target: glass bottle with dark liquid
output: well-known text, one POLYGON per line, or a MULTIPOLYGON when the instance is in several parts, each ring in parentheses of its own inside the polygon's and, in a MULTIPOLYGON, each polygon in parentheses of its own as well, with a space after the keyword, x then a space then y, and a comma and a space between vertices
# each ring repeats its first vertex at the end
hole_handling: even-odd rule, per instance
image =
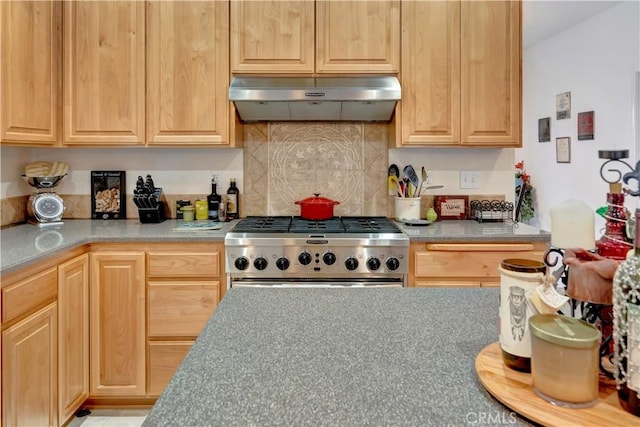
POLYGON ((640 417, 640 225, 640 209, 636 209, 635 216, 636 222, 634 255, 622 263, 616 271, 613 282, 614 326, 614 338, 615 346, 614 365, 616 369, 615 376, 619 401, 622 408, 631 413, 640 417))

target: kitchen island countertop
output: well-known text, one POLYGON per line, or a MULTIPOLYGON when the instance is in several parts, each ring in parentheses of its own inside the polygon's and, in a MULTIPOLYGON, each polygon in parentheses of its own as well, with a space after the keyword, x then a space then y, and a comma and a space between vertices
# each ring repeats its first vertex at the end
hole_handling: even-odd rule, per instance
MULTIPOLYGON (((106 220, 72 219, 59 226, 38 227, 32 224, 23 224, 5 227, 0 232, 0 275, 23 268, 46 258, 87 243, 130 242, 223 242, 225 235, 238 221, 225 222, 220 230, 206 231, 173 231, 180 221, 171 219, 155 224, 142 224, 137 220, 106 220)), ((479 223, 473 220, 451 220, 437 222, 424 226, 409 226, 399 223, 399 227, 407 234, 412 242, 549 242, 550 234, 525 224, 501 223, 479 223)))
POLYGON ((490 396, 479 382, 475 370, 475 358, 484 347, 498 339, 498 289, 478 288, 370 289, 235 289, 228 292, 148 416, 143 426, 322 425, 374 425, 427 426, 495 424, 528 424, 524 420, 490 396))

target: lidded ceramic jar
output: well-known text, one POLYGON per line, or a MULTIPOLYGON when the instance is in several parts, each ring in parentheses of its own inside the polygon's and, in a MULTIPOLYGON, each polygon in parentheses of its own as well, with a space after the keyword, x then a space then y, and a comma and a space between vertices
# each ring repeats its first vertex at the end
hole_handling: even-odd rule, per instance
POLYGON ((598 402, 599 388, 599 346, 601 334, 594 326, 582 320, 567 316, 555 314, 536 314, 529 319, 531 335, 531 367, 532 385, 535 393, 539 396, 555 405, 573 408, 582 408, 591 406, 598 402))

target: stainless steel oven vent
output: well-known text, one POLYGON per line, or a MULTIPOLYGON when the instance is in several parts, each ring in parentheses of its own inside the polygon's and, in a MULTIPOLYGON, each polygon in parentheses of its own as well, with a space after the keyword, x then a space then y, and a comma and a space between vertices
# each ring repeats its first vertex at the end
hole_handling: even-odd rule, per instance
POLYGON ((350 77, 257 77, 244 76, 233 78, 229 90, 229 100, 233 102, 242 122, 274 121, 391 121, 397 101, 401 100, 401 87, 398 79, 394 76, 350 77))

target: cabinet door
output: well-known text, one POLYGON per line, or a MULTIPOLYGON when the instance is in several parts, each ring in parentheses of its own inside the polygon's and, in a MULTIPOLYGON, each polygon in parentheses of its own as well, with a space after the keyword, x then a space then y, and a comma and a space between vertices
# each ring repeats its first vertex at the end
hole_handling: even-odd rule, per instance
POLYGON ((316 21, 317 25, 316 48, 317 63, 316 68, 317 73, 398 73, 400 65, 400 0, 387 0, 385 1, 316 1, 316 21))
POLYGON ((461 66, 462 144, 481 146, 521 146, 520 118, 521 114, 521 2, 513 1, 463 1, 461 8, 461 66))
POLYGON ((104 252, 91 253, 90 316, 90 330, 91 334, 90 349, 90 396, 112 396, 145 395, 145 285, 144 252, 104 252))
POLYGON ((455 1, 408 1, 402 3, 402 95, 401 108, 402 134, 402 145, 457 145, 460 140, 460 3, 455 1))
POLYGON ((64 1, 64 143, 72 145, 135 145, 144 143, 145 49, 145 3, 136 1, 64 1))
POLYGON ((58 409, 60 424, 65 424, 88 397, 89 393, 89 272, 88 253, 61 264, 58 268, 58 370, 59 374, 58 387, 59 392, 58 409))
POLYGON ((315 68, 314 53, 314 1, 285 1, 271 0, 269 1, 231 1, 231 38, 230 43, 231 65, 233 73, 313 73, 315 68))
POLYGON ((2 332, 2 425, 6 427, 21 426, 58 426, 57 405, 57 303, 54 302, 2 332))
POLYGON ((148 42, 147 139, 150 144, 192 145, 197 144, 228 144, 229 112, 228 92, 229 78, 229 2, 218 1, 208 2, 148 2, 148 42))
POLYGON ((0 7, 0 141, 4 143, 12 143, 46 145, 55 145, 58 135, 59 88, 58 83, 60 64, 59 24, 61 20, 60 9, 61 3, 45 1, 2 1, 0 7))

